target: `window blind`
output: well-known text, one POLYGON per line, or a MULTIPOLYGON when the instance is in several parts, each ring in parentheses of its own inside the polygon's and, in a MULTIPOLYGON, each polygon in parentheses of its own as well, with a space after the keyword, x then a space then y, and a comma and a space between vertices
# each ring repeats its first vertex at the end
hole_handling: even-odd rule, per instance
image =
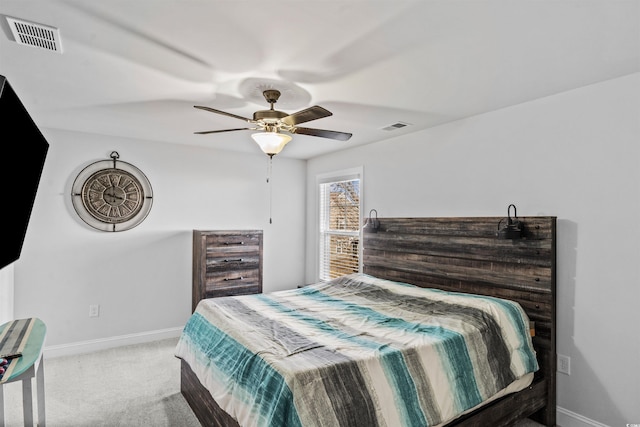
POLYGON ((320 238, 320 266, 319 270, 320 280, 327 280, 360 271, 360 178, 343 180, 321 183, 319 188, 320 200, 319 206, 320 238))

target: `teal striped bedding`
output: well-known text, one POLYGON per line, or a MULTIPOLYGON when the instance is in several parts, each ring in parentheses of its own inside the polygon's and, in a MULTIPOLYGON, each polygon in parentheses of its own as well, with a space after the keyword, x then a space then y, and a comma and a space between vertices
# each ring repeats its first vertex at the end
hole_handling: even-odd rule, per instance
POLYGON ((426 289, 354 273, 331 281, 292 290, 263 294, 202 300, 186 324, 175 351, 176 356, 186 361, 219 405, 243 426, 283 427, 288 426, 388 426, 436 426, 448 422, 500 393, 526 388, 538 367, 525 313, 517 303, 495 298, 426 289))

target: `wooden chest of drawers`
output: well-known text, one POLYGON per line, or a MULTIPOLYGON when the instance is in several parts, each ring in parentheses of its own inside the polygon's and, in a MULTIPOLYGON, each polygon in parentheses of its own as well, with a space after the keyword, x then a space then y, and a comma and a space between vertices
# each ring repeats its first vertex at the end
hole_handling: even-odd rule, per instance
POLYGON ((262 282, 263 234, 262 230, 217 230, 213 231, 193 230, 193 268, 192 311, 201 299, 225 296, 262 293, 262 282))

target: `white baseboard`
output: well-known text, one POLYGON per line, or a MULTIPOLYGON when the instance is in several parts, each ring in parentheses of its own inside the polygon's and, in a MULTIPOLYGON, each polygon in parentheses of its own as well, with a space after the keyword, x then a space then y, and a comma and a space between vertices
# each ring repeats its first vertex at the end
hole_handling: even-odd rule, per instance
POLYGON ((50 358, 80 354, 128 345, 137 344, 164 339, 179 337, 182 331, 182 327, 166 329, 126 335, 118 336, 59 345, 45 346, 43 352, 45 358, 50 358))
POLYGON ((557 426, 562 427, 609 427, 609 426, 588 418, 558 406, 556 414, 556 422, 557 426))

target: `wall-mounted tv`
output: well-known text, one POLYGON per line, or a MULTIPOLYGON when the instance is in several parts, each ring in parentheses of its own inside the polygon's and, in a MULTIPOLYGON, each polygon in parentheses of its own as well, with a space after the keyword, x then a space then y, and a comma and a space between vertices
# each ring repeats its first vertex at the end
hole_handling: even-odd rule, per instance
POLYGON ((0 159, 2 163, 0 167, 0 181, 2 188, 2 208, 0 209, 3 229, 0 239, 0 269, 16 261, 20 256, 41 175, 49 145, 7 80, 4 76, 0 75, 0 159))

